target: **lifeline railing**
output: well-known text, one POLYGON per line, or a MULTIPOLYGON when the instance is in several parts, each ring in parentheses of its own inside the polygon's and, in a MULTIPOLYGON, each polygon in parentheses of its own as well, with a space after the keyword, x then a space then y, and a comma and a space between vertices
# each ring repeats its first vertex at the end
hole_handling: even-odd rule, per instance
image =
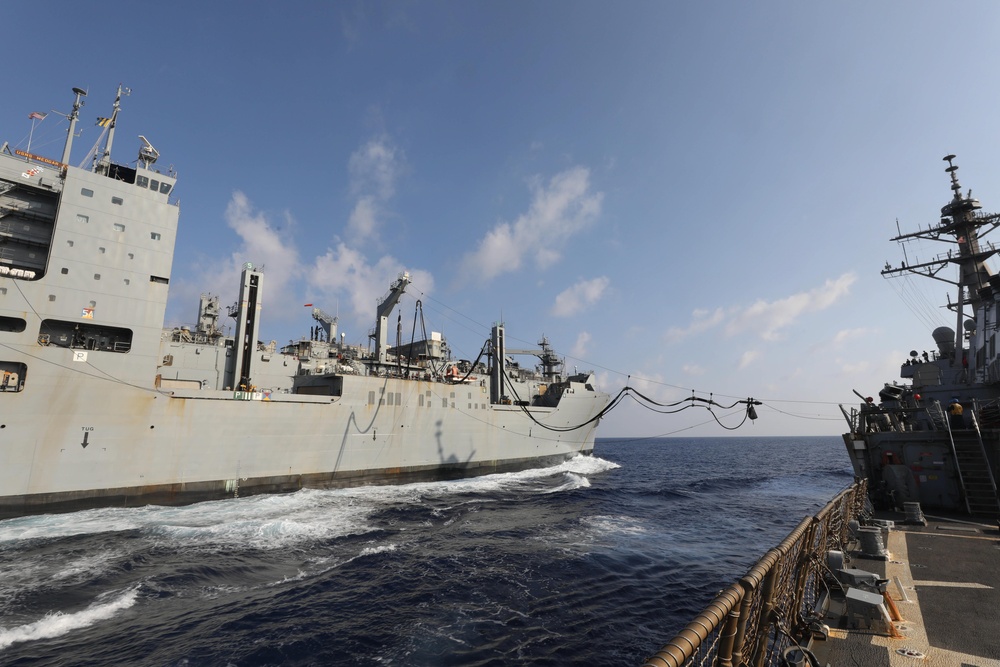
POLYGON ((867 480, 860 480, 841 492, 814 516, 805 518, 777 547, 769 551, 736 583, 723 590, 693 621, 644 663, 643 667, 688 667, 708 665, 715 667, 761 667, 780 664, 784 651, 796 643, 795 637, 804 637, 822 591, 827 550, 844 550, 848 539, 848 522, 859 517, 863 510, 867 491, 867 480))

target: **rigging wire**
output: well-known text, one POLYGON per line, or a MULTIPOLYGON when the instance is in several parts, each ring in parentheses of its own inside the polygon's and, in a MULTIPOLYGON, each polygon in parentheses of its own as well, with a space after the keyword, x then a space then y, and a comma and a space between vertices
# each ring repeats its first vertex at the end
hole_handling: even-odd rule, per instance
MULTIPOLYGON (((676 414, 695 407, 707 409, 718 425, 726 430, 737 430, 749 419, 754 421, 757 417, 754 406, 762 403, 752 398, 740 399, 727 406, 716 402, 711 394, 706 399, 695 395, 670 403, 660 403, 627 384, 618 393, 604 408, 591 418, 579 424, 563 427, 552 426, 539 421, 528 408, 528 402, 521 399, 515 387, 504 373, 499 373, 501 380, 501 394, 504 387, 510 390, 517 404, 528 418, 543 429, 558 432, 568 432, 577 430, 596 423, 623 402, 627 397, 648 410, 662 414, 676 414), (730 410, 741 403, 746 406, 743 418, 736 426, 725 426, 713 410, 712 406, 724 410, 730 410)), ((486 342, 484 349, 491 345, 491 341, 486 342)), ((494 363, 497 363, 495 351, 489 350, 494 353, 494 363)))
MULTIPOLYGON (((564 355, 564 359, 571 359, 587 366, 630 379, 635 378, 647 383, 679 390, 692 394, 699 393, 703 394, 707 392, 662 381, 638 375, 629 374, 594 362, 569 355, 564 355)), ((458 323, 464 328, 477 334, 489 326, 475 320, 420 290, 416 288, 422 300, 426 300, 438 305, 442 310, 431 308, 435 312, 442 313, 449 321, 458 322, 444 312, 453 313, 476 326, 476 330, 463 323, 458 323)), ((807 401, 792 399, 759 399, 765 400, 769 403, 806 403, 835 406, 839 405, 842 401, 807 401)), ((529 346, 533 345, 534 343, 507 334, 507 338, 529 346)), ((716 393, 713 395, 729 399, 741 399, 742 397, 716 393)), ((823 419, 839 420, 839 417, 823 419)), ((795 416, 788 412, 789 416, 795 416)))
POLYGON ((923 291, 916 286, 911 275, 898 276, 899 280, 889 279, 890 286, 900 300, 914 316, 920 322, 930 331, 941 325, 942 318, 923 291))
MULTIPOLYGON (((725 430, 735 430, 757 417, 754 407, 766 404, 752 397, 744 399, 722 394, 709 393, 708 398, 696 395, 696 390, 638 376, 637 378, 649 383, 689 391, 691 396, 672 402, 660 402, 655 400, 628 384, 595 416, 580 424, 563 427, 556 427, 540 422, 528 408, 528 402, 521 399, 505 374, 501 374, 501 387, 506 386, 514 396, 517 404, 529 419, 543 429, 555 432, 567 432, 577 430, 596 423, 628 398, 643 408, 659 414, 677 414, 692 408, 706 409, 713 418, 700 424, 685 427, 662 435, 681 432, 713 421, 725 430), (734 427, 724 424, 722 420, 736 413, 733 409, 741 404, 743 417, 734 427), (715 400, 715 396, 737 399, 726 405, 715 400), (720 417, 715 409, 730 412, 720 417)), ((163 390, 134 384, 113 376, 87 361, 85 365, 100 375, 89 375, 152 393, 167 394, 163 390)), ((491 341, 487 338, 465 376, 453 379, 456 384, 462 384, 470 378, 484 356, 490 354, 491 341)), ((416 300, 413 327, 411 333, 411 354, 414 343, 417 314, 420 318, 422 332, 426 341, 426 327, 424 322, 422 300, 416 300)), ((26 304, 39 320, 43 319, 20 288, 16 280, 12 282, 26 304)), ((27 356, 75 372, 82 372, 78 367, 67 366, 20 351, 27 356)), ((797 418, 835 420, 831 418, 808 417, 780 410, 772 405, 766 405, 776 412, 797 418)), ((769 402, 832 404, 838 403, 815 401, 788 401, 774 400, 769 402)), ((608 372, 625 375, 609 368, 596 365, 608 372)), ((0 343, 0 347, 15 350, 11 346, 0 343)), ((440 305, 452 312, 458 312, 445 305, 440 305)), ((476 322, 463 315, 470 322, 476 322)), ((626 375, 629 382, 632 375, 626 375)), ((422 292, 424 298, 429 298, 422 292)))

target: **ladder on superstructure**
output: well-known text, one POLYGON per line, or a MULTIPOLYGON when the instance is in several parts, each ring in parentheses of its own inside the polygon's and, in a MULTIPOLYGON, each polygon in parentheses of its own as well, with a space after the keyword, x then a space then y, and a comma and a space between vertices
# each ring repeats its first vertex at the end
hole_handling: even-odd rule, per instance
POLYGON ((965 496, 967 509, 972 515, 983 515, 995 518, 1000 517, 1000 499, 998 499, 996 484, 987 455, 976 415, 974 410, 971 414, 972 421, 971 428, 964 430, 953 430, 949 429, 953 445, 953 450, 956 461, 956 466, 965 496))

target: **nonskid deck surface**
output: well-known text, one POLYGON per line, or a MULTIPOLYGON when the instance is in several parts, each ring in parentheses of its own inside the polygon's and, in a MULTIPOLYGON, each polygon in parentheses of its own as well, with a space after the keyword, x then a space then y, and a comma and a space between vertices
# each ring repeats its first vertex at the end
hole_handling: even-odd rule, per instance
POLYGON ((867 667, 928 665, 982 667, 1000 667, 1000 532, 995 524, 928 516, 928 526, 905 526, 898 523, 890 533, 888 543, 889 561, 882 561, 855 556, 853 566, 889 579, 888 591, 903 620, 894 624, 903 637, 897 639, 862 631, 831 628, 830 640, 815 643, 813 650, 822 665, 863 665, 867 667))

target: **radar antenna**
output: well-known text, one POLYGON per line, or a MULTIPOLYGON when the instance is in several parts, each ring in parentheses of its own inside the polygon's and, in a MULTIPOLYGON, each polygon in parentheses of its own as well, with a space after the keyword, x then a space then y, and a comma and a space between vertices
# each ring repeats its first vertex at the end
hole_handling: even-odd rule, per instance
POLYGON ((893 240, 904 243, 912 239, 919 239, 946 242, 955 246, 947 252, 929 261, 915 263, 907 262, 897 267, 888 266, 880 273, 887 277, 907 273, 914 273, 954 285, 958 296, 954 304, 949 300, 948 308, 956 313, 955 342, 955 363, 962 363, 965 310, 969 306, 974 313, 988 297, 985 290, 992 287, 995 277, 986 260, 996 254, 997 250, 992 243, 985 243, 981 240, 986 234, 1000 226, 1000 214, 985 214, 980 212, 981 205, 970 193, 964 197, 956 173, 959 167, 954 164, 955 154, 949 154, 942 159, 949 165, 945 170, 950 176, 953 199, 941 208, 940 224, 919 231, 897 235, 893 240), (957 265, 959 269, 958 280, 952 280, 938 275, 944 267, 957 265), (951 242, 947 237, 955 237, 951 242))
POLYGON ((139 161, 145 169, 149 169, 157 160, 159 156, 159 153, 143 135, 139 135, 139 139, 143 142, 143 145, 140 149, 138 159, 139 161))
POLYGON ((962 201, 961 192, 961 187, 958 181, 956 173, 958 169, 958 166, 954 165, 953 161, 957 156, 953 154, 949 154, 942 159, 948 162, 949 166, 944 170, 949 173, 951 178, 951 186, 950 186, 954 193, 954 201, 962 201))

